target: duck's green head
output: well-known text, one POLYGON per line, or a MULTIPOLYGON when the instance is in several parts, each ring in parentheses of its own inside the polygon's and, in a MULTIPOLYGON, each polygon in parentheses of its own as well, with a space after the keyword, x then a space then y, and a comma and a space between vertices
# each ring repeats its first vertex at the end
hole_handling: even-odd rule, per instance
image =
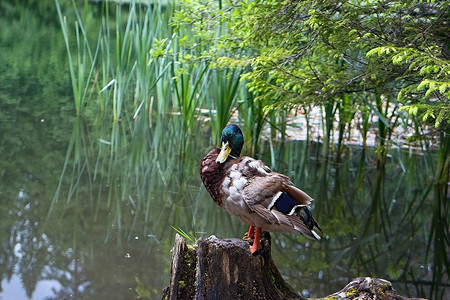
POLYGON ((237 125, 230 124, 223 129, 221 139, 221 150, 216 160, 217 163, 221 163, 225 162, 229 155, 230 156, 235 157, 239 157, 244 143, 243 135, 240 129, 237 125))

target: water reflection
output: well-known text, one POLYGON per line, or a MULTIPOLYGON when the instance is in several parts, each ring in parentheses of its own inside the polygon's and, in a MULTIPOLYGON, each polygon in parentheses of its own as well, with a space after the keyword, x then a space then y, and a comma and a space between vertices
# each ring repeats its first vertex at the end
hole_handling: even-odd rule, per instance
MULTIPOLYGON (((197 171, 197 165, 212 143, 210 129, 206 127, 196 136, 189 136, 183 150, 177 143, 182 123, 177 116, 154 119, 153 127, 143 126, 148 120, 128 124, 104 122, 97 127, 83 119, 75 119, 63 129, 73 133, 62 138, 51 133, 62 128, 57 124, 43 128, 30 126, 35 120, 26 117, 19 122, 2 124, 7 129, 17 128, 21 135, 1 140, 1 149, 13 153, 2 174, 0 211, 8 218, 1 218, 1 255, 2 296, 6 298, 19 283, 23 285, 16 296, 24 293, 30 298, 45 294, 49 299, 85 299, 136 298, 139 293, 156 299, 168 281, 170 265, 170 252, 175 231, 171 227, 179 228, 199 238, 215 234, 220 237, 241 236, 246 228, 216 206, 203 189, 197 171), (33 151, 21 151, 25 148, 16 140, 29 141, 33 151)), ((385 165, 377 165, 374 153, 348 147, 339 165, 321 155, 322 144, 288 141, 275 143, 277 170, 290 175, 294 182, 316 198, 313 209, 327 236, 319 244, 291 235, 273 234, 275 259, 285 277, 297 290, 312 296, 320 296, 338 290, 354 276, 375 276, 394 281, 394 285, 403 295, 424 296, 434 283, 431 270, 434 252, 426 247, 430 229, 433 172, 427 167, 431 156, 413 155, 405 151, 393 150, 385 165)), ((270 153, 263 140, 263 159, 270 162, 270 153)))

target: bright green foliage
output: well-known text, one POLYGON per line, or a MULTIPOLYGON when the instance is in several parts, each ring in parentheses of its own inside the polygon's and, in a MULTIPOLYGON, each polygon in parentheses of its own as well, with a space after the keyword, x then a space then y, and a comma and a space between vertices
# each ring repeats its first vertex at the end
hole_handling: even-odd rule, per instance
POLYGON ((371 50, 367 53, 367 56, 377 55, 391 60, 393 65, 406 68, 404 76, 400 77, 402 81, 409 78, 409 82, 405 83, 402 88, 398 93, 398 100, 407 103, 399 110, 407 110, 409 114, 415 116, 419 114, 424 123, 430 118, 435 119, 435 127, 438 128, 441 122, 447 122, 450 117, 450 104, 448 100, 450 97, 450 63, 447 57, 443 57, 441 54, 442 49, 436 46, 425 47, 424 50, 409 47, 378 47, 371 50))
POLYGON ((448 34, 448 2, 434 1, 393 1, 389 0, 371 1, 262 1, 223 1, 219 2, 185 1, 175 21, 178 26, 189 24, 201 40, 210 45, 210 56, 222 65, 235 68, 243 68, 247 71, 242 76, 251 92, 268 108, 317 105, 323 105, 330 101, 341 101, 345 95, 352 95, 362 111, 373 96, 383 95, 390 99, 396 98, 399 106, 411 114, 419 116, 422 122, 433 121, 436 128, 445 132, 450 118, 450 65, 449 60, 450 52, 448 34))

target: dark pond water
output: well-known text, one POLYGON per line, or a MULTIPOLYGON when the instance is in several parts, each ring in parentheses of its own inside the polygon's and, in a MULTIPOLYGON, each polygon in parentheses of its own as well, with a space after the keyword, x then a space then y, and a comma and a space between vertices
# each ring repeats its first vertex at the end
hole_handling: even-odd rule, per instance
MULTIPOLYGON (((215 205, 203 187, 198 174, 199 161, 212 145, 211 129, 206 122, 198 134, 186 136, 177 115, 154 117, 150 128, 140 121, 116 123, 91 117, 75 119, 63 40, 51 0, 49 6, 41 5, 18 8, 7 3, 0 4, 0 169, 0 299, 134 299, 140 295, 155 299, 160 297, 162 288, 168 284, 172 245, 176 227, 198 238, 213 234, 219 237, 241 237, 247 228, 215 205)), ((430 290, 438 291, 435 297, 448 296, 448 277, 433 276, 434 267, 446 259, 448 247, 431 226, 436 212, 433 208, 441 199, 434 194, 433 179, 437 157, 432 153, 421 154, 399 149, 391 150, 385 167, 377 166, 374 149, 347 148, 340 162, 323 157, 321 144, 307 144, 301 141, 275 142, 272 154, 263 138, 260 149, 260 157, 276 170, 289 175, 294 183, 314 197, 313 213, 326 234, 321 242, 314 242, 292 235, 272 234, 274 259, 288 282, 305 296, 323 296, 340 289, 354 277, 365 276, 381 277, 393 282, 394 287, 403 295, 428 297, 430 290)))

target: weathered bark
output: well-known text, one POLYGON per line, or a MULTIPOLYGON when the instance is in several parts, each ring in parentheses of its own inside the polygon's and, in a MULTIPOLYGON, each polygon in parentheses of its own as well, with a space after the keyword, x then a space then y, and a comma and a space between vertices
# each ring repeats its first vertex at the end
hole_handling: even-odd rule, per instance
MULTIPOLYGON (((304 299, 285 282, 271 258, 270 243, 270 237, 269 233, 264 233, 261 240, 262 250, 253 256, 250 252, 248 242, 240 239, 218 239, 214 236, 205 239, 200 239, 195 246, 187 245, 185 240, 180 236, 176 235, 173 253, 170 286, 163 291, 163 299, 249 299, 304 299)), ((408 299, 399 295, 392 287, 391 283, 385 280, 366 277, 367 278, 357 278, 352 281, 340 291, 323 298, 334 299, 408 299)))

